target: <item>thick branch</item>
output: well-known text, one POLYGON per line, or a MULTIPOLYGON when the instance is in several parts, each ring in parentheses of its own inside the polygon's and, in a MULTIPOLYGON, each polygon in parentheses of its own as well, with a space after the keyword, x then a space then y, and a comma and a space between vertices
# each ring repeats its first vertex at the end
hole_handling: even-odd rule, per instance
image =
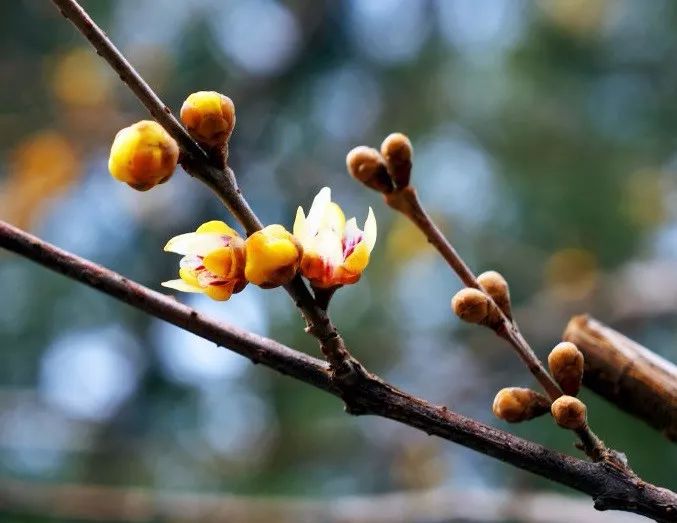
MULTIPOLYGON (((351 396, 348 401, 352 414, 372 414, 395 420, 462 445, 505 462, 568 486, 592 496, 598 510, 614 509, 634 512, 662 521, 677 521, 677 493, 645 483, 627 470, 617 468, 607 462, 594 463, 567 456, 455 413, 444 407, 436 406, 396 389, 374 376, 364 374, 350 388, 351 396)), ((327 364, 269 339, 208 318, 167 296, 147 288, 103 267, 64 251, 0 220, 0 246, 105 293, 138 309, 232 350, 250 359, 345 399, 344 393, 336 389, 327 364)))
POLYGON ((638 417, 664 433, 670 440, 677 441, 677 367, 668 361, 609 327, 585 315, 572 317, 564 332, 563 339, 575 343, 584 354, 585 362, 584 384, 623 410, 638 417))

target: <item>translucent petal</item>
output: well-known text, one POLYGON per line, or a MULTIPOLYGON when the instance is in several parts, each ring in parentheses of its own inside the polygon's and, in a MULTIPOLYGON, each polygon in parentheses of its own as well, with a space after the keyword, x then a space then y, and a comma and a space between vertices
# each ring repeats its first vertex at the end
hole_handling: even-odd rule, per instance
POLYGON ((325 207, 320 224, 319 229, 330 229, 338 235, 343 236, 346 221, 345 216, 340 206, 333 202, 329 202, 325 207))
POLYGON ((293 227, 293 234, 301 241, 303 241, 307 233, 307 227, 305 213, 300 205, 297 209, 296 215, 293 227))
POLYGON ((177 236, 169 240, 164 249, 165 251, 185 255, 192 255, 205 256, 210 252, 227 244, 227 238, 222 234, 214 232, 207 232, 203 233, 188 233, 177 236))
POLYGON ((161 283, 162 286, 183 292, 201 293, 204 292, 201 288, 190 285, 182 279, 177 279, 173 280, 167 281, 161 283))
POLYGON ((377 235, 377 226, 375 218, 373 211, 371 207, 369 207, 368 216, 365 222, 364 229, 364 233, 363 238, 370 253, 373 249, 376 241, 377 235))
POLYGON ((331 201, 331 191, 329 187, 323 187, 315 197, 307 217, 307 226, 309 234, 315 234, 319 228, 327 206, 328 206, 331 201))

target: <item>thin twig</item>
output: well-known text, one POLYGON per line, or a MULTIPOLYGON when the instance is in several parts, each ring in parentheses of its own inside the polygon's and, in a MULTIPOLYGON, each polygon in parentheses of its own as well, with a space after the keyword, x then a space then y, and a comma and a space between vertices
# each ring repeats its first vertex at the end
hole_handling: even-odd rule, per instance
MULTIPOLYGON (((82 7, 74 0, 53 0, 63 16, 70 20, 83 35, 118 74, 154 117, 178 143, 181 149, 181 163, 186 171, 212 189, 249 234, 262 228, 262 224, 241 193, 232 169, 222 166, 194 141, 174 115, 82 7)), ((308 332, 318 340, 323 353, 331 364, 334 377, 347 384, 365 374, 365 369, 349 352, 343 339, 331 321, 325 310, 318 306, 302 278, 298 276, 284 287, 306 320, 308 332)))
MULTIPOLYGON (((677 521, 677 493, 644 482, 630 471, 606 462, 593 463, 561 454, 534 443, 460 415, 442 406, 436 406, 399 390, 371 374, 357 382, 350 402, 352 414, 372 414, 391 419, 459 444, 592 496, 597 510, 621 510, 638 513, 661 521, 677 521)), ((168 322, 264 365, 342 398, 344 393, 337 388, 326 363, 269 339, 209 318, 167 296, 145 287, 101 266, 58 248, 0 220, 0 246, 113 297, 153 316, 168 322)))
MULTIPOLYGON (((408 217, 423 233, 431 244, 435 247, 465 286, 482 290, 475 275, 422 206, 415 190, 410 184, 406 186, 384 195, 385 200, 388 205, 408 217)), ((493 305, 500 315, 500 325, 494 329, 497 335, 506 340, 515 350, 532 374, 541 385, 552 402, 563 394, 557 382, 552 378, 521 333, 516 322, 507 317, 500 307, 493 305)), ((587 425, 577 431, 582 444, 583 449, 589 457, 596 461, 606 459, 614 461, 618 466, 624 466, 615 453, 608 451, 603 443, 587 425)), ((492 297, 487 295, 488 300, 493 301, 492 297)))

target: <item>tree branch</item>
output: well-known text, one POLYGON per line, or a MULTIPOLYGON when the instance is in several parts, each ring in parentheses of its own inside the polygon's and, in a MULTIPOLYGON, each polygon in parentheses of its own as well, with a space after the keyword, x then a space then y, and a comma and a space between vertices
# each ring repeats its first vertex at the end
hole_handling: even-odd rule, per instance
MULTIPOLYGON (((179 144, 181 151, 181 163, 187 173, 203 182, 214 192, 249 234, 261 229, 263 225, 241 193, 232 169, 223 165, 222 159, 213 158, 195 142, 169 109, 88 14, 75 0, 52 0, 64 17, 71 21, 96 50, 99 55, 104 58, 153 116, 179 144)), ((313 296, 298 274, 291 282, 284 287, 306 320, 308 332, 318 340, 322 351, 331 365, 332 374, 340 388, 367 373, 358 361, 350 355, 343 339, 331 321, 326 311, 317 305, 313 296)))
POLYGON ((586 386, 623 410, 643 420, 662 432, 671 440, 677 442, 677 367, 646 348, 598 321, 585 315, 572 317, 564 332, 563 338, 576 344, 585 356, 585 369, 583 381, 586 386))
MULTIPOLYGON (((594 463, 567 456, 451 411, 446 407, 434 405, 399 390, 372 375, 363 375, 350 389, 352 396, 349 403, 352 414, 371 414, 391 419, 462 445, 520 468, 591 495, 598 510, 623 510, 640 514, 662 521, 677 521, 677 493, 646 483, 629 471, 605 462, 594 463)), ((158 293, 101 266, 58 248, 0 220, 0 246, 113 297, 153 316, 168 322, 264 365, 342 398, 345 393, 336 389, 328 364, 272 340, 206 317, 168 296, 158 293)))

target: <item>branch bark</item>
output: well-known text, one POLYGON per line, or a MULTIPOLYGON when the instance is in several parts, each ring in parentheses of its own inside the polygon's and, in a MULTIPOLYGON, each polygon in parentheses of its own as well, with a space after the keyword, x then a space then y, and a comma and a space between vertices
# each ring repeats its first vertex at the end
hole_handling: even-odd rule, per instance
POLYGON ((586 386, 623 410, 643 420, 660 431, 670 440, 677 442, 677 367, 646 348, 600 322, 585 315, 572 317, 564 331, 563 339, 575 343, 583 353, 585 358, 585 370, 583 380, 586 386))
MULTIPOLYGON (((588 462, 559 453, 456 413, 443 406, 437 406, 399 390, 370 374, 363 374, 349 389, 351 396, 348 400, 351 414, 371 414, 391 419, 459 444, 590 495, 597 510, 622 510, 636 513, 661 521, 677 521, 677 495, 669 490, 646 483, 627 469, 617 467, 607 462, 588 462)), ((58 248, 0 220, 0 246, 113 297, 155 317, 166 321, 269 367, 344 399, 345 391, 339 391, 331 377, 329 364, 272 340, 206 317, 168 296, 158 293, 101 266, 58 248)))

